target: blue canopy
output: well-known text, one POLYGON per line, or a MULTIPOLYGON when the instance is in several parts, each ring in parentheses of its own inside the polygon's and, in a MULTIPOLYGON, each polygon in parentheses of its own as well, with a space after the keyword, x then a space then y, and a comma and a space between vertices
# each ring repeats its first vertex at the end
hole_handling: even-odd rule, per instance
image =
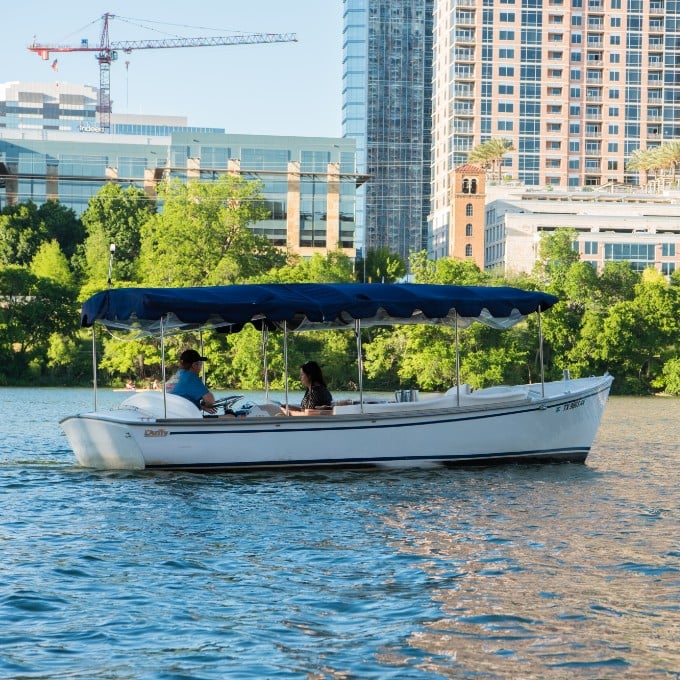
POLYGON ((160 333, 162 320, 163 333, 213 327, 228 332, 237 332, 249 321, 257 327, 281 328, 285 321, 289 330, 304 330, 354 327, 354 321, 360 318, 362 327, 398 324, 437 324, 464 327, 475 321, 497 328, 508 328, 530 313, 547 310, 559 300, 555 296, 537 291, 529 291, 508 287, 477 287, 424 284, 254 284, 226 286, 178 288, 124 288, 107 290, 93 296, 83 304, 80 324, 86 327, 98 322, 109 328, 137 330, 154 335, 160 333))

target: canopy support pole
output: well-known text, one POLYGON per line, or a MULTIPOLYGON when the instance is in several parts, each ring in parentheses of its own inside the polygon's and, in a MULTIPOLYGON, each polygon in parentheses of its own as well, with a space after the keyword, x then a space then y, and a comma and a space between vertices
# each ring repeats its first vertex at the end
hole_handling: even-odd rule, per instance
POLYGON ((455 318, 455 360, 456 382, 456 392, 457 406, 460 407, 460 363, 459 340, 458 314, 456 311, 455 318))
POLYGON ((360 319, 355 319, 355 335, 357 347, 358 378, 360 398, 360 410, 363 415, 364 411, 363 379, 363 363, 360 319))
POLYGON ((92 327, 92 356, 93 378, 93 388, 94 410, 95 412, 97 409, 97 363, 96 340, 95 325, 93 322, 92 327))
POLYGON ((266 401, 269 401, 269 380, 268 375, 267 352, 268 332, 267 328, 263 321, 262 334, 262 344, 263 366, 263 377, 265 392, 265 397, 266 401))
POLYGON ((544 364, 544 354, 543 339, 542 322, 541 309, 539 305, 537 312, 538 316, 539 336, 539 360, 540 364, 541 386, 541 391, 542 397, 545 397, 545 387, 544 364))
POLYGON ((289 387, 288 364, 288 330, 287 321, 283 320, 284 340, 283 352, 284 358, 284 372, 285 394, 286 415, 290 415, 289 398, 289 387))
MULTIPOLYGON (((204 356, 203 330, 199 328, 199 350, 200 356, 204 356)), ((206 384, 206 371, 205 362, 202 362, 201 373, 204 384, 206 384)))
POLYGON ((166 370, 165 353, 164 330, 164 317, 161 315, 160 322, 160 336, 161 358, 161 369, 163 389, 163 395, 164 417, 167 417, 166 386, 166 370))

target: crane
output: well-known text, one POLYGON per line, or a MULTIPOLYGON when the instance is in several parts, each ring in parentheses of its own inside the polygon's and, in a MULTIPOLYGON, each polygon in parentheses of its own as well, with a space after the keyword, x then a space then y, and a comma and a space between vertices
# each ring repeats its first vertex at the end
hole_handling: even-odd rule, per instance
POLYGON ((98 46, 90 46, 87 40, 82 40, 79 46, 39 44, 35 41, 27 48, 32 52, 36 53, 44 60, 49 60, 51 53, 94 52, 100 68, 100 82, 98 108, 100 125, 106 133, 110 130, 111 100, 110 95, 110 67, 112 62, 117 60, 119 50, 129 54, 134 50, 185 47, 218 46, 286 42, 297 42, 296 34, 292 33, 257 33, 228 36, 185 38, 173 38, 145 40, 110 41, 109 32, 109 21, 116 16, 107 12, 101 16, 103 23, 98 46))

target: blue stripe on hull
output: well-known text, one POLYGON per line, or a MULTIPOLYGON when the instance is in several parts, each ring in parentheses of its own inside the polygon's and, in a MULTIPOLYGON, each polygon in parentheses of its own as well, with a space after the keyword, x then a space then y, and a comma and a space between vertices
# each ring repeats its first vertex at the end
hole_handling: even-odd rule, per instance
POLYGON ((459 465, 465 466, 541 462, 584 462, 589 452, 589 447, 580 447, 567 450, 559 449, 537 450, 517 452, 483 454, 472 456, 461 455, 415 456, 385 456, 369 460, 356 458, 348 458, 316 459, 312 461, 298 460, 291 460, 284 462, 266 461, 247 463, 242 462, 208 463, 192 463, 157 465, 146 465, 147 469, 174 469, 197 470, 237 469, 289 468, 340 467, 380 467, 398 463, 410 463, 415 466, 431 463, 449 466, 459 465))

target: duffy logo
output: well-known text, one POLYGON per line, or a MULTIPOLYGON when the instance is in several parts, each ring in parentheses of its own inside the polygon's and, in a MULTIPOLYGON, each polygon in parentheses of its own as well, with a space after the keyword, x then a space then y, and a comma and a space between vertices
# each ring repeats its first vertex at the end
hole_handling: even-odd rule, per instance
POLYGON ((161 429, 146 429, 144 432, 144 437, 165 437, 169 434, 167 430, 161 429))

